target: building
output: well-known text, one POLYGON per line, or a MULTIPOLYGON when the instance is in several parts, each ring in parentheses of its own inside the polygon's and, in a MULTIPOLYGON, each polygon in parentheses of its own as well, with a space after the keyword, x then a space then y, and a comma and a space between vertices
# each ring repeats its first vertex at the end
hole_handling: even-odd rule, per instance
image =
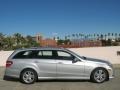
POLYGON ((57 47, 57 43, 56 40, 48 38, 46 39, 43 38, 42 35, 38 34, 36 37, 36 38, 37 43, 40 43, 40 46, 43 47, 57 47))

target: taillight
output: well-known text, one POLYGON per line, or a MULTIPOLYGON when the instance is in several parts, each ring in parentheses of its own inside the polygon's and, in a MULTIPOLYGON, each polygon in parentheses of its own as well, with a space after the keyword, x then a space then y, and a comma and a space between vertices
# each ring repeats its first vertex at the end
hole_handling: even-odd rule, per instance
POLYGON ((6 61, 6 68, 10 67, 13 63, 12 61, 6 61))

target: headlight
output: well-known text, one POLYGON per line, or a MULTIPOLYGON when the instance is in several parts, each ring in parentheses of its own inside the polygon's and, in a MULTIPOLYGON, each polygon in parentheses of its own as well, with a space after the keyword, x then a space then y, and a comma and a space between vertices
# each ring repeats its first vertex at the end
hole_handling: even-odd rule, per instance
POLYGON ((113 66, 110 62, 106 63, 109 65, 107 66, 113 67, 113 66))

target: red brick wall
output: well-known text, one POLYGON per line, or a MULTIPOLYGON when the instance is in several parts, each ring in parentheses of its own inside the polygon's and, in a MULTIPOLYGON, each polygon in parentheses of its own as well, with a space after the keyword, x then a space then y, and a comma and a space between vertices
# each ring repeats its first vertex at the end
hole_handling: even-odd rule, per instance
POLYGON ((43 39, 45 40, 40 40, 40 46, 44 47, 49 46, 56 47, 57 45, 56 41, 52 39, 43 39))

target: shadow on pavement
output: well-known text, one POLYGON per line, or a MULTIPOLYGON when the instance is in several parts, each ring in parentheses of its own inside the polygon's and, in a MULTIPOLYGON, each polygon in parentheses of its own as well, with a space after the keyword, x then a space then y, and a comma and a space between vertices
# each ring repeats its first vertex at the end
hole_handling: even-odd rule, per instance
MULTIPOLYGON (((66 79, 68 80, 63 79, 59 80, 54 79, 52 80, 37 80, 37 82, 90 82, 90 80, 70 80, 66 79)), ((4 75, 3 80, 8 81, 19 82, 21 81, 17 78, 14 78, 6 76, 5 77, 4 75)))
POLYGON ((64 79, 58 80, 54 79, 56 80, 39 80, 36 82, 92 82, 89 80, 70 80, 66 79, 68 80, 64 79))
POLYGON ((8 76, 4 76, 3 79, 3 80, 8 81, 19 82, 19 79, 17 78, 13 78, 8 76))

